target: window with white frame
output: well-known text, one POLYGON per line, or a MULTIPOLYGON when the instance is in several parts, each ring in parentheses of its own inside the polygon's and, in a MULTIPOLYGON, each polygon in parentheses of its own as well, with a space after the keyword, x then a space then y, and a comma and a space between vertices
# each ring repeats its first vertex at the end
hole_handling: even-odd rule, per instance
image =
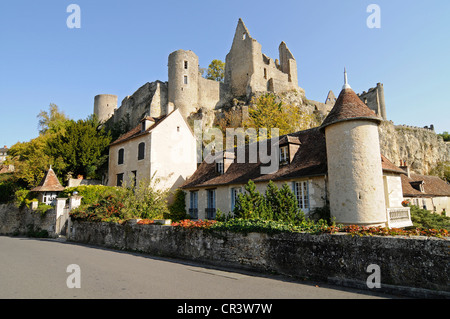
POLYGON ((239 194, 242 193, 242 187, 233 187, 235 188, 231 188, 231 211, 233 211, 237 202, 238 198, 239 198, 239 194))
POLYGON ((310 207, 309 200, 309 188, 308 181, 301 181, 299 182, 293 182, 293 190, 297 200, 299 208, 304 211, 309 211, 310 207))
POLYGON ((283 163, 288 162, 288 158, 289 154, 288 150, 288 146, 283 146, 281 147, 280 148, 280 163, 283 163))

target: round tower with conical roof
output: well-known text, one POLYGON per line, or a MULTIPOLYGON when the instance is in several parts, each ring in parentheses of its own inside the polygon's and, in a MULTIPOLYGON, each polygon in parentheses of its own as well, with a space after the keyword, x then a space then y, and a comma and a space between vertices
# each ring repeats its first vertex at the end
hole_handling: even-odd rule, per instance
POLYGON ((349 85, 347 79, 347 72, 344 71, 345 83, 333 108, 321 126, 321 130, 325 133, 328 171, 328 185, 331 216, 335 218, 336 223, 347 224, 353 224, 365 226, 382 226, 386 225, 387 218, 385 201, 378 127, 381 121, 379 117, 363 103, 349 85))

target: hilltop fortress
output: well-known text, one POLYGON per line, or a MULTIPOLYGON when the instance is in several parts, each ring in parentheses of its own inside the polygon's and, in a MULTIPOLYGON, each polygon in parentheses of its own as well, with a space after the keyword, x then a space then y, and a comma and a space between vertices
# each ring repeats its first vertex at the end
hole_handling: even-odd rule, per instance
MULTIPOLYGON (((126 97, 118 108, 117 96, 109 94, 101 94, 96 96, 94 102, 94 112, 102 122, 111 121, 115 123, 128 120, 131 127, 136 126, 144 116, 158 117, 168 114, 174 109, 179 109, 185 118, 200 112, 204 115, 228 106, 233 106, 233 100, 249 102, 253 95, 263 92, 272 92, 277 94, 285 92, 297 92, 301 103, 304 96, 304 91, 298 84, 297 63, 292 53, 283 41, 279 46, 279 58, 274 60, 263 53, 261 46, 250 34, 243 21, 239 19, 231 48, 226 58, 224 83, 203 78, 200 73, 198 57, 195 53, 189 50, 178 50, 170 54, 168 58, 168 82, 157 81, 145 84, 132 95, 126 97)), ((325 103, 313 102, 316 109, 325 116, 334 103, 325 103)))
MULTIPOLYGON (((146 83, 130 96, 124 98, 118 108, 118 96, 110 94, 98 94, 94 100, 94 114, 107 125, 121 125, 129 130, 138 125, 144 117, 159 118, 168 114, 175 109, 179 109, 185 120, 202 119, 204 127, 211 127, 216 118, 231 108, 239 107, 245 113, 253 97, 266 92, 272 92, 283 98, 286 102, 298 106, 308 113, 315 113, 324 119, 333 107, 336 101, 334 93, 330 90, 324 102, 313 101, 306 99, 304 90, 299 86, 297 61, 284 41, 279 46, 279 58, 274 60, 263 53, 261 44, 252 38, 242 19, 239 19, 230 51, 226 54, 224 82, 220 82, 203 78, 200 71, 198 57, 193 51, 180 49, 168 55, 168 82, 158 81, 146 83)), ((412 139, 404 139, 405 128, 395 126, 387 120, 387 115, 383 83, 378 83, 375 87, 359 94, 359 98, 384 121, 380 128, 380 140, 382 151, 387 155, 392 153, 391 161, 397 165, 406 160, 417 173, 426 173, 439 162, 450 160, 450 146, 434 133, 432 126, 427 130, 411 128, 407 133, 414 135, 414 143, 403 144, 412 139)))
MULTIPOLYGON (((220 82, 207 79, 201 76, 198 57, 193 51, 181 49, 171 53, 168 58, 168 82, 157 81, 145 84, 133 94, 124 98, 119 108, 117 96, 109 94, 100 94, 95 97, 94 104, 94 112, 100 121, 114 123, 126 122, 132 127, 138 124, 140 120, 146 116, 160 117, 165 115, 178 108, 186 120, 191 116, 200 117, 207 120, 211 125, 215 112, 219 113, 225 108, 236 106, 237 102, 241 105, 248 105, 252 97, 260 93, 271 92, 278 94, 294 93, 296 105, 305 105, 305 91, 299 86, 297 61, 284 41, 279 46, 279 58, 274 60, 262 52, 262 46, 250 34, 242 19, 239 19, 236 29, 231 48, 226 56, 224 82, 220 82)), ((378 84, 375 90, 363 93, 360 98, 382 118, 386 119, 384 100, 384 94, 382 84, 378 84)), ((325 117, 333 106, 336 99, 334 93, 330 90, 325 102, 308 101, 308 112, 317 112, 325 117)))

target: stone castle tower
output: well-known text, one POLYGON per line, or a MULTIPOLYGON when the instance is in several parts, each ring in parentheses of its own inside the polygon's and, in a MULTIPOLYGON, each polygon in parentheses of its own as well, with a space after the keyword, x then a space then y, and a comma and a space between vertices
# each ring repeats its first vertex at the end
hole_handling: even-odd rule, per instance
POLYGON ((199 62, 198 56, 192 51, 179 50, 170 54, 168 60, 168 102, 173 104, 176 108, 180 109, 181 114, 186 118, 189 114, 190 108, 194 105, 198 105, 199 70, 198 66, 199 62))
POLYGON ((114 115, 114 113, 117 108, 118 97, 116 95, 106 94, 101 94, 94 97, 94 113, 97 117, 100 122, 104 122, 114 115))
POLYGON ((279 59, 273 60, 262 53, 261 45, 251 37, 243 21, 239 19, 231 48, 226 57, 225 76, 224 83, 203 78, 199 72, 198 57, 193 51, 179 50, 171 53, 168 58, 168 82, 157 81, 152 83, 147 83, 140 88, 131 96, 127 96, 122 102, 121 106, 117 108, 117 96, 102 94, 95 97, 94 106, 94 112, 102 122, 109 121, 116 123, 122 120, 128 119, 131 126, 136 126, 142 118, 146 116, 159 117, 167 114, 174 109, 179 109, 185 118, 199 111, 210 111, 219 110, 225 105, 229 105, 234 98, 249 100, 254 93, 267 91, 277 93, 294 90, 303 91, 298 85, 296 60, 283 41, 279 47, 279 59))
POLYGON ((333 108, 321 126, 321 130, 325 133, 328 170, 329 196, 331 215, 336 218, 336 223, 347 224, 355 224, 369 226, 384 225, 387 219, 386 215, 383 177, 378 128, 382 120, 361 101, 348 84, 346 71, 345 74, 345 84, 333 108))

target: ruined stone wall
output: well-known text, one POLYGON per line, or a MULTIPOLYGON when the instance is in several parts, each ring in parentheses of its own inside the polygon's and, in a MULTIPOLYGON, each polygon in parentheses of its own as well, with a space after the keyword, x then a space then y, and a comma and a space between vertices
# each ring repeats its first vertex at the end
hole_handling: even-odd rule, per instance
POLYGON ((204 77, 199 77, 198 90, 198 107, 208 109, 214 109, 220 105, 221 97, 221 82, 216 81, 203 78, 204 77))
POLYGON ((198 261, 220 266, 228 266, 265 272, 273 272, 297 278, 327 281, 367 289, 366 281, 369 275, 366 268, 373 263, 380 267, 381 281, 381 290, 395 288, 398 293, 402 288, 411 293, 419 291, 409 287, 420 288, 421 293, 434 293, 429 290, 440 290, 440 293, 450 292, 449 277, 450 271, 449 254, 450 250, 447 240, 419 237, 413 238, 369 236, 363 237, 340 234, 330 234, 316 235, 304 233, 288 233, 272 235, 257 233, 246 234, 226 232, 211 232, 198 229, 185 229, 169 226, 126 224, 76 222, 73 225, 69 240, 76 242, 124 250, 137 251, 150 254, 198 261))
POLYGON ((361 100, 372 110, 379 116, 385 120, 387 119, 384 93, 384 89, 383 84, 377 82, 377 86, 368 90, 367 92, 364 92, 358 95, 361 100))
POLYGON ((167 83, 159 81, 154 81, 156 82, 147 83, 142 86, 133 94, 124 98, 120 107, 114 111, 113 123, 118 123, 122 120, 126 120, 129 118, 131 128, 137 126, 142 118, 148 116, 159 117, 167 113, 168 93, 167 83))

